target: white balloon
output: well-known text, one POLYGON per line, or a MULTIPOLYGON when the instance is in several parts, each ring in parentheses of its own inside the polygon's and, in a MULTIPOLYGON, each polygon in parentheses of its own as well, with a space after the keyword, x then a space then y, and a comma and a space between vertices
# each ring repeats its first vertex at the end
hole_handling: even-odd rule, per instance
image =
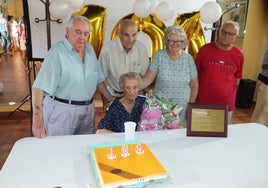
POLYGON ((156 6, 160 3, 159 2, 158 0, 150 0, 151 4, 150 9, 151 9, 151 13, 155 13, 156 6))
POLYGON ((50 14, 51 18, 56 19, 62 19, 66 18, 70 10, 66 0, 56 0, 52 1, 49 7, 50 14))
POLYGON ((133 11, 136 16, 140 18, 144 18, 150 15, 151 11, 151 2, 148 0, 136 0, 133 5, 133 11))
POLYGON ((4 88, 4 85, 1 81, 0 83, 0 93, 3 92, 4 88))
POLYGON ((85 0, 67 0, 67 4, 72 8, 77 8, 77 9, 81 7, 83 5, 84 1, 85 0))
POLYGON ((201 7, 200 12, 200 18, 202 22, 207 23, 213 23, 217 22, 220 18, 222 14, 222 10, 219 4, 215 2, 213 2, 211 1, 206 3, 201 7))
POLYGON ((166 2, 162 2, 158 4, 155 9, 155 13, 158 18, 163 21, 165 21, 171 19, 174 13, 174 9, 171 9, 170 5, 166 2))

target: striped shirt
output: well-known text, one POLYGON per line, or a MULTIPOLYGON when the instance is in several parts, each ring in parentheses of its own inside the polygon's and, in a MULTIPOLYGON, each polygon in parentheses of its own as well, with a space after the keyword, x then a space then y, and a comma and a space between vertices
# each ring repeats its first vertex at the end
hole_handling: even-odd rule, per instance
POLYGON ((121 43, 119 38, 108 43, 102 48, 99 59, 104 76, 108 85, 108 86, 117 91, 120 91, 119 82, 119 77, 123 74, 127 72, 135 72, 139 74, 144 75, 149 65, 149 59, 147 50, 145 45, 140 42, 141 41, 136 41, 135 44, 131 50, 127 53, 126 52, 123 47, 121 43))

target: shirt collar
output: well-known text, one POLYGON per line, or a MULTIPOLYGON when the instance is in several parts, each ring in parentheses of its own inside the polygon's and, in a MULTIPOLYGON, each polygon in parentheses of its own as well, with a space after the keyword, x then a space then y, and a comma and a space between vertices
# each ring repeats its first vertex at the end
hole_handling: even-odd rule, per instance
POLYGON ((70 51, 74 50, 73 46, 71 44, 68 40, 66 36, 65 35, 63 42, 67 49, 70 51))
MULTIPOLYGON (((118 37, 116 41, 119 47, 120 51, 120 52, 125 53, 127 53, 124 48, 122 44, 120 39, 118 37)), ((128 53, 130 53, 133 49, 135 45, 134 43, 134 45, 128 53)))
MULTIPOLYGON (((64 37, 63 42, 67 49, 71 52, 71 51, 75 51, 75 50, 71 44, 68 40, 67 37, 64 37)), ((91 47, 90 49, 89 44, 87 44, 86 47, 86 51, 91 51, 91 47)))

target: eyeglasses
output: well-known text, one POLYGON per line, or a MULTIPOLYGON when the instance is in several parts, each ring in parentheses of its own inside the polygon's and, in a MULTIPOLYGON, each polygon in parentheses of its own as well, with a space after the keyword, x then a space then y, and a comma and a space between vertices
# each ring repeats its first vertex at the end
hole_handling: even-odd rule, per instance
POLYGON ((184 41, 182 40, 176 40, 178 41, 172 40, 168 40, 169 44, 173 45, 176 44, 183 44, 184 41))
POLYGON ((221 33, 225 36, 234 36, 238 34, 233 32, 228 32, 224 30, 221 30, 221 33))

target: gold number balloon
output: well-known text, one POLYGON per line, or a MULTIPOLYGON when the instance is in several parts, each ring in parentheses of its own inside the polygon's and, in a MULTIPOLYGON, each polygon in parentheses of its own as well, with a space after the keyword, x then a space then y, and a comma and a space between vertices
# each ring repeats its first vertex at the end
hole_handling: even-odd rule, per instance
MULTIPOLYGON (((91 21, 92 27, 90 35, 95 37, 90 37, 89 41, 94 48, 98 58, 103 43, 106 23, 106 8, 96 5, 86 5, 76 13, 82 15, 86 17, 91 21)), ((188 37, 189 43, 188 50, 191 55, 195 58, 199 48, 205 44, 205 40, 203 31, 199 20, 200 18, 200 12, 195 12, 191 13, 187 13, 178 15, 173 24, 177 24, 184 28, 188 37)), ((157 50, 164 48, 163 38, 166 27, 164 23, 160 20, 153 14, 150 15, 145 18, 141 19, 137 17, 132 13, 122 18, 123 19, 132 19, 138 24, 139 30, 143 32, 149 36, 151 46, 151 50, 150 57, 153 57, 157 50)), ((111 39, 115 39, 117 36, 118 22, 115 26, 113 30, 111 35, 111 39)))
POLYGON ((192 13, 187 13, 179 15, 177 17, 174 22, 174 24, 177 24, 181 26, 185 31, 188 37, 189 42, 188 49, 189 54, 190 54, 195 58, 198 52, 199 48, 205 44, 205 40, 204 35, 200 21, 199 22, 200 17, 200 13, 198 12, 194 12, 192 13))
MULTIPOLYGON (((159 49, 163 48, 163 41, 162 39, 164 35, 166 28, 165 24, 161 21, 154 15, 150 15, 145 18, 141 19, 134 15, 133 13, 122 18, 123 19, 131 19, 135 21, 138 25, 139 29, 139 31, 141 31, 148 35, 150 39, 151 48, 151 52, 150 57, 153 57, 156 51, 159 49)), ((114 28, 111 35, 111 39, 114 39, 118 37, 117 32, 119 21, 114 28)))
POLYGON ((87 17, 90 20, 91 24, 91 31, 90 36, 95 36, 89 38, 89 41, 92 45, 98 58, 100 51, 103 44, 105 30, 106 22, 106 17, 107 13, 106 12, 106 8, 100 6, 94 5, 86 5, 78 11, 77 14, 87 17))

